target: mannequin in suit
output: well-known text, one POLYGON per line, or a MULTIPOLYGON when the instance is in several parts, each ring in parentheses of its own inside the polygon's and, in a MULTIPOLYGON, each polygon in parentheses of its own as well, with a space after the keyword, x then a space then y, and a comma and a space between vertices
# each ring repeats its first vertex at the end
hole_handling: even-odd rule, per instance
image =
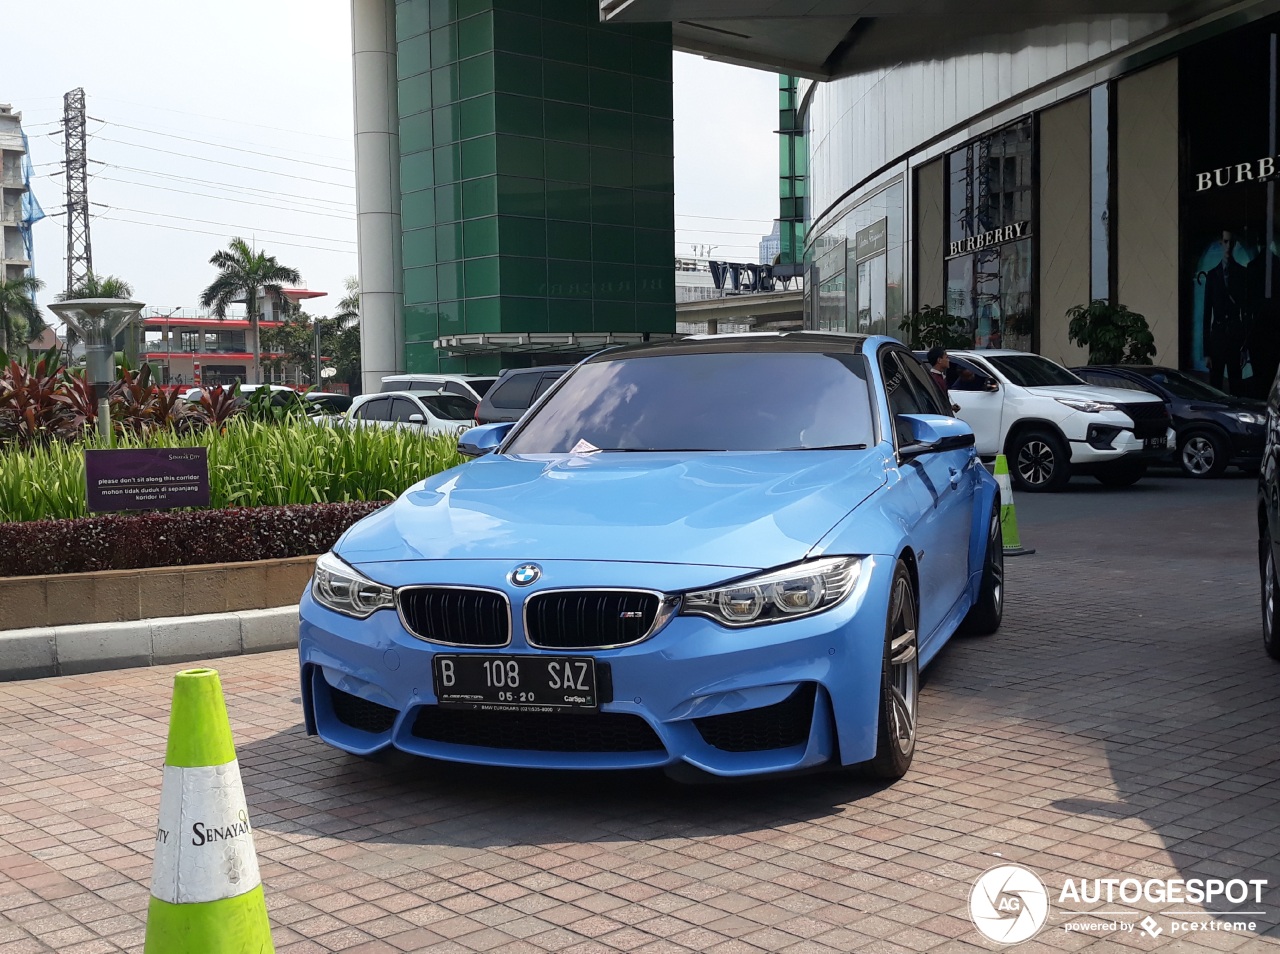
POLYGON ((1227 390, 1233 394, 1242 394, 1241 369, 1241 352, 1246 343, 1247 303, 1247 275, 1245 267, 1234 259, 1235 237, 1231 232, 1224 230, 1221 241, 1223 252, 1222 263, 1206 272, 1203 317, 1203 338, 1211 385, 1221 389, 1226 376, 1227 390))

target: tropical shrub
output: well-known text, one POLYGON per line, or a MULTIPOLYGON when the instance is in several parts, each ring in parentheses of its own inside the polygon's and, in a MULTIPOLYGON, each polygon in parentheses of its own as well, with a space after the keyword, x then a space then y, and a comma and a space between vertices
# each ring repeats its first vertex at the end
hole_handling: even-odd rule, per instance
POLYGON ((1156 352, 1154 339, 1144 315, 1131 311, 1123 304, 1113 305, 1100 298, 1085 304, 1076 305, 1067 311, 1069 341, 1088 348, 1090 365, 1133 364, 1150 365, 1156 352))
POLYGON ((947 348, 964 348, 973 346, 973 333, 964 317, 949 314, 944 306, 924 306, 900 320, 899 325, 908 346, 917 350, 940 346, 947 348))
POLYGON ((385 500, 334 504, 169 512, 0 524, 0 576, 21 576, 163 566, 182 566, 311 555, 329 550, 347 527, 385 504, 385 500))

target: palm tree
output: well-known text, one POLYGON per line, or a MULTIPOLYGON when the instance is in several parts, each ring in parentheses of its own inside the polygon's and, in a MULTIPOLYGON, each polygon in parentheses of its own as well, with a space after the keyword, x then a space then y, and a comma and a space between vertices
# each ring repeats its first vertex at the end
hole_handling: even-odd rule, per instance
POLYGON ((0 279, 0 352, 7 353, 12 337, 24 337, 21 333, 25 328, 27 340, 45 326, 34 300, 35 295, 45 284, 34 276, 28 275, 13 279, 0 279))
MULTIPOLYGON (((55 296, 55 301, 63 301, 79 299, 114 298, 125 300, 132 299, 134 292, 133 285, 115 275, 98 276, 90 271, 83 280, 55 296)), ((78 341, 78 336, 69 326, 66 331, 66 338, 68 349, 78 341)))
POLYGON ((279 293, 284 283, 297 284, 301 281, 300 273, 294 268, 280 264, 275 257, 256 251, 240 237, 231 238, 227 249, 215 252, 209 262, 220 270, 219 276, 203 291, 200 302, 203 307, 212 307, 215 317, 225 318, 228 305, 243 298, 252 330, 253 344, 253 358, 252 377, 254 382, 261 382, 260 364, 259 315, 257 308, 257 299, 260 288, 279 293))
POLYGON ((358 279, 354 276, 348 276, 343 283, 347 294, 339 301, 337 309, 332 318, 338 329, 345 329, 354 323, 358 322, 360 315, 360 296, 358 279))

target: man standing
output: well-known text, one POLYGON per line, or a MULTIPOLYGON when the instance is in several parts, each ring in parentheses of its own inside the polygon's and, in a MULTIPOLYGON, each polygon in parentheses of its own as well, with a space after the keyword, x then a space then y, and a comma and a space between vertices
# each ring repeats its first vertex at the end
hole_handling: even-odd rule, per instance
POLYGON ((1228 392, 1235 395, 1242 394, 1241 369, 1241 353, 1246 341, 1246 268, 1234 259, 1235 238, 1231 232, 1224 230, 1221 240, 1223 255, 1221 264, 1207 272, 1203 309, 1203 343, 1212 386, 1221 389, 1226 376, 1228 392))
POLYGON ((951 360, 942 346, 934 346, 927 352, 926 359, 930 375, 938 386, 944 396, 948 395, 947 377, 946 372, 951 360))

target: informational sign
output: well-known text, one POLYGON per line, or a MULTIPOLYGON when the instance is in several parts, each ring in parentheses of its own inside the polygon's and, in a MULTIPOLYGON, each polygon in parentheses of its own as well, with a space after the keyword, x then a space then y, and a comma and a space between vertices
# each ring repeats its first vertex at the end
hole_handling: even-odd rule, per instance
POLYGON ((887 218, 882 218, 868 227, 857 232, 855 238, 855 254, 858 262, 886 251, 888 246, 887 226, 888 222, 887 218))
POLYGON ((210 500, 207 447, 186 448, 90 450, 85 451, 86 493, 88 511, 97 512, 163 509, 208 506, 210 500))

